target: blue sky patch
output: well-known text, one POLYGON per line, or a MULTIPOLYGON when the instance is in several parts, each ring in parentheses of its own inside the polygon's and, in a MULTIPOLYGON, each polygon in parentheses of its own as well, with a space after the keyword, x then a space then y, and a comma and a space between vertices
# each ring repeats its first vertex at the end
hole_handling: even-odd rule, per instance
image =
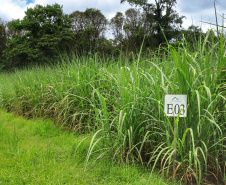
POLYGON ((26 0, 27 3, 25 4, 29 4, 34 2, 34 0, 26 0))

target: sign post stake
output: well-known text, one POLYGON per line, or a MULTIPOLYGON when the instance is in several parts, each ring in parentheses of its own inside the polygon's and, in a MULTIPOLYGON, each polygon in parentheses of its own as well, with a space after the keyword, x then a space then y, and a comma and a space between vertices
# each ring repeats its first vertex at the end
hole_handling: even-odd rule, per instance
MULTIPOLYGON (((187 117, 187 95, 165 95, 164 111, 166 115, 166 116, 170 117, 178 117, 176 116, 183 117, 187 117)), ((176 171, 176 153, 177 141, 176 141, 178 136, 176 124, 175 118, 174 119, 174 140, 175 140, 173 144, 174 149, 173 160, 173 179, 175 179, 176 171)))
POLYGON ((177 144, 176 140, 177 138, 177 131, 175 121, 174 119, 174 129, 175 139, 174 137, 175 140, 173 145, 174 149, 173 160, 173 180, 175 180, 176 165, 176 150, 177 144))

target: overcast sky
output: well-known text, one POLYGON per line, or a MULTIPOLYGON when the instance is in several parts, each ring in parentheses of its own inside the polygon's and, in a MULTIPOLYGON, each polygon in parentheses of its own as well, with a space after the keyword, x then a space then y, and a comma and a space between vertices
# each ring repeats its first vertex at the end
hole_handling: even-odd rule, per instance
MULTIPOLYGON (((13 19, 22 19, 25 15, 24 13, 28 8, 33 7, 37 4, 44 5, 57 3, 63 6, 64 13, 69 14, 77 10, 84 11, 88 8, 94 8, 98 9, 109 19, 113 17, 116 12, 123 12, 132 7, 127 3, 120 4, 120 0, 0 0, 0 17, 2 20, 9 21, 13 19)), ((216 23, 214 5, 214 0, 177 0, 176 11, 181 15, 187 16, 184 20, 183 27, 186 28, 192 24, 196 25, 201 26, 204 31, 210 28, 216 28, 205 23, 201 23, 200 21, 211 23, 216 23)), ((222 16, 224 12, 226 15, 226 0, 216 0, 216 5, 218 16, 218 23, 222 25, 222 16)), ((154 2, 154 0, 149 0, 149 2, 154 2)), ((226 27, 226 19, 224 24, 226 27)))

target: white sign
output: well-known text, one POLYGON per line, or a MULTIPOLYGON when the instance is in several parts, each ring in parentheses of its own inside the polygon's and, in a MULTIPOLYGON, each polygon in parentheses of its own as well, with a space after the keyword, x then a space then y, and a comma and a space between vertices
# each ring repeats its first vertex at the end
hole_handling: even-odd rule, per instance
POLYGON ((177 117, 180 112, 180 117, 187 117, 187 95, 165 95, 165 98, 164 111, 168 117, 177 117))

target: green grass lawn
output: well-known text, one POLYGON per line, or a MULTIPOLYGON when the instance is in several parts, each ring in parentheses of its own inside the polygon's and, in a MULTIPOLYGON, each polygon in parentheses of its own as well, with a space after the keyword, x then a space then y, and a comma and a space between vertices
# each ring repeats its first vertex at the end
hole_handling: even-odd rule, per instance
MULTIPOLYGON (((80 140, 86 136, 71 133, 62 128, 55 126, 51 121, 38 119, 36 120, 28 120, 20 117, 16 117, 11 114, 0 110, 0 184, 81 184, 151 184, 155 185, 172 184, 168 180, 168 183, 159 176, 154 174, 150 175, 147 169, 145 170, 138 167, 125 165, 117 165, 110 160, 103 159, 96 163, 90 163, 86 170, 84 170, 85 159, 82 152, 75 156, 75 149, 80 140)), ((85 149, 89 147, 89 142, 83 142, 83 148, 85 149)), ((86 135, 87 138, 91 137, 86 135)))

